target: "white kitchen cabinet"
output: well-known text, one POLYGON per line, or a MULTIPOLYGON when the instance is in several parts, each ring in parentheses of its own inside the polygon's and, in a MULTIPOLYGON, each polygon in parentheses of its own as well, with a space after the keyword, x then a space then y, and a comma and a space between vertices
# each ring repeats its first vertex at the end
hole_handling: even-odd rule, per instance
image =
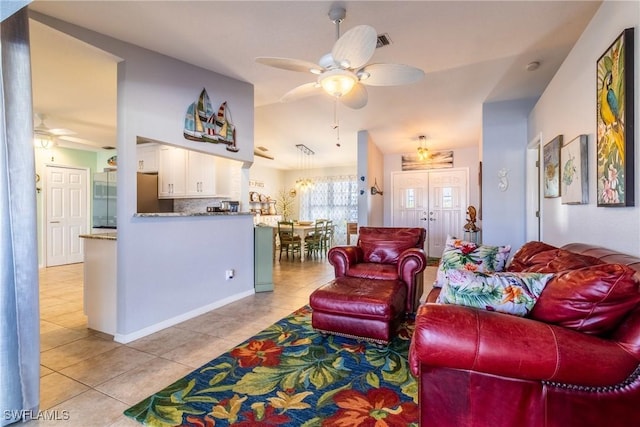
POLYGON ((229 181, 228 170, 223 160, 211 155, 169 146, 159 146, 159 157, 158 180, 159 186, 158 197, 162 199, 189 198, 201 198, 224 197, 228 196, 228 184, 221 186, 229 181))
POLYGON ((149 173, 158 172, 159 168, 159 148, 157 144, 151 143, 146 144, 141 144, 137 145, 137 172, 144 173, 149 173))
POLYGON ((182 198, 186 196, 186 170, 187 150, 168 146, 161 146, 159 149, 158 198, 165 199, 182 198))
POLYGON ((187 157, 186 197, 216 197, 216 159, 214 156, 188 150, 187 157))

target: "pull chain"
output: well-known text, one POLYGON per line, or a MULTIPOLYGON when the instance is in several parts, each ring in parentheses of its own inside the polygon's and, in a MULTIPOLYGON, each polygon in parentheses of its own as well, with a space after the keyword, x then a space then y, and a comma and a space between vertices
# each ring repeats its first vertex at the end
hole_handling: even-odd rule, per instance
POLYGON ((335 97, 334 104, 334 122, 333 129, 336 130, 336 134, 337 138, 336 138, 339 142, 340 138, 340 129, 338 115, 338 99, 339 98, 335 97))

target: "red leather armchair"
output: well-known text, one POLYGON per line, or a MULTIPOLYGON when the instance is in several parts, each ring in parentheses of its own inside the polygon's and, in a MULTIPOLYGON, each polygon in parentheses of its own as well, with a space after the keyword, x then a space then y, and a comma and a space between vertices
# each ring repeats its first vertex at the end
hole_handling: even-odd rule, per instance
POLYGON ((440 289, 434 289, 418 312, 410 350, 410 366, 419 383, 420 422, 422 426, 563 427, 605 426, 610 427, 640 425, 640 295, 639 291, 640 259, 602 248, 583 244, 570 244, 561 249, 538 242, 529 242, 517 253, 509 268, 519 271, 554 272, 555 286, 550 281, 527 318, 467 307, 433 303, 440 289))
POLYGON ((426 236, 426 230, 422 228, 369 227, 360 227, 358 241, 356 246, 335 246, 328 253, 328 260, 334 266, 336 278, 345 276, 369 279, 401 280, 407 287, 406 313, 414 313, 419 305, 419 300, 423 292, 423 272, 426 266, 426 256, 423 249, 426 236))

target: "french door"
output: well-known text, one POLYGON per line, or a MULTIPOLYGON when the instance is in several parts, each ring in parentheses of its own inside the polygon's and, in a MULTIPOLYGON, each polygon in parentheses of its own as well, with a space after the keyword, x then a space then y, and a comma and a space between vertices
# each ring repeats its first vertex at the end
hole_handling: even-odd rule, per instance
POLYGON ((421 171, 399 172, 392 173, 392 225, 398 227, 424 227, 427 232, 427 241, 425 245, 425 250, 430 257, 441 257, 447 235, 460 236, 464 230, 468 200, 468 169, 438 169, 421 171))
POLYGON ((88 178, 89 174, 87 169, 79 168, 62 167, 46 165, 45 184, 46 191, 45 207, 46 267, 80 262, 84 260, 83 246, 79 235, 87 233, 88 227, 88 178))

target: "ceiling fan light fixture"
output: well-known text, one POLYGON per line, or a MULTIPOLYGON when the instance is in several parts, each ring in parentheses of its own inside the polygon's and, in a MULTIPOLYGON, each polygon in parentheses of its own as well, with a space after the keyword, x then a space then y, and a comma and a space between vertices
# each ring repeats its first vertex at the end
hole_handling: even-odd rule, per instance
POLYGON ((345 95, 351 91, 357 82, 357 77, 351 72, 341 69, 332 69, 334 70, 329 70, 320 76, 318 81, 325 92, 334 97, 340 97, 345 95))
POLYGON ((49 134, 35 129, 34 134, 34 146, 37 148, 48 149, 53 147, 54 143, 54 138, 49 134))

